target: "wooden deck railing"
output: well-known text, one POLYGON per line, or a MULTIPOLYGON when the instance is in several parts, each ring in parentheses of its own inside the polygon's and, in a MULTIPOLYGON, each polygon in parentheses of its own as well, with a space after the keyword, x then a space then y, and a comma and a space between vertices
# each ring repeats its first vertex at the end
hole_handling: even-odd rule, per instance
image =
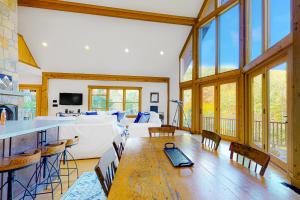
MULTIPOLYGON (((284 122, 279 122, 271 121, 269 124, 269 130, 270 132, 269 137, 270 145, 273 146, 285 146, 287 145, 286 130, 286 123, 284 122)), ((236 137, 237 132, 236 129, 236 119, 232 119, 222 118, 220 120, 220 130, 219 134, 234 137, 236 137)), ((253 124, 253 131, 254 135, 253 138, 256 143, 262 142, 262 125, 263 127, 262 121, 256 120, 253 124)), ((214 126, 215 122, 214 117, 203 117, 203 130, 214 131, 214 126)))

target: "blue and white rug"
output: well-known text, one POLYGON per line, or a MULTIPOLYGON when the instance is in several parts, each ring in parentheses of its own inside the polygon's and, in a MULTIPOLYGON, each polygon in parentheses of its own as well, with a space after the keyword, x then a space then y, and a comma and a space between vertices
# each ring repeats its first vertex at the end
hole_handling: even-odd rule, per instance
POLYGON ((94 173, 96 172, 84 172, 79 178, 69 189, 61 198, 61 200, 105 200, 107 199, 104 192, 103 191, 96 174, 94 173))

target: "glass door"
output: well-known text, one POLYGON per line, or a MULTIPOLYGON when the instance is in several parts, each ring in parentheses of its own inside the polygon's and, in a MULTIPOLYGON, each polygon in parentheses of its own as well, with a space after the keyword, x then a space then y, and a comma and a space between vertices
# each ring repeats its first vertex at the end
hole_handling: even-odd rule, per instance
POLYGON ((192 120, 192 89, 183 89, 182 92, 182 98, 181 98, 183 102, 183 111, 185 112, 180 112, 180 117, 182 120, 181 119, 183 129, 185 129, 189 130, 191 128, 192 120))
POLYGON ((228 83, 220 84, 220 98, 220 105, 219 116, 220 114, 219 123, 219 133, 222 135, 230 137, 237 137, 237 83, 235 82, 232 82, 228 83))
POLYGON ((264 73, 260 73, 251 77, 251 86, 250 84, 251 98, 250 104, 251 112, 250 110, 251 116, 251 125, 250 129, 251 135, 251 140, 252 144, 261 149, 265 149, 264 142, 264 124, 265 126, 264 119, 264 112, 265 114, 264 103, 263 91, 264 89, 264 79, 265 75, 264 73))
POLYGON ((283 63, 269 69, 267 75, 268 73, 268 82, 267 80, 268 89, 267 93, 268 97, 268 151, 274 156, 282 161, 286 163, 287 161, 287 63, 283 63))
POLYGON ((217 86, 213 85, 209 85, 211 86, 206 86, 202 87, 202 91, 201 96, 202 94, 202 107, 201 111, 202 125, 202 130, 214 131, 216 130, 215 123, 215 87, 217 86))

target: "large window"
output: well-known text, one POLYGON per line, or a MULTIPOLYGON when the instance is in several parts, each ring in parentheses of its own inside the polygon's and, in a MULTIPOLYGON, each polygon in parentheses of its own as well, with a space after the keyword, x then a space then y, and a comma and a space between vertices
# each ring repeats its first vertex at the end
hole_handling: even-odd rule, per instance
POLYGON ((143 88, 135 87, 125 87, 105 86, 89 86, 89 110, 98 111, 107 111, 111 110, 124 111, 130 116, 131 115, 136 115, 141 109, 141 89, 143 88))
POLYGON ((216 23, 214 19, 207 24, 200 28, 199 33, 199 77, 204 77, 208 76, 213 75, 215 74, 216 60, 216 23))
POLYGON ((234 70, 239 69, 239 58, 240 46, 239 42, 240 38, 239 24, 239 4, 236 4, 228 10, 210 21, 199 29, 199 42, 198 46, 199 58, 199 67, 198 74, 199 78, 215 75, 217 73, 221 73, 234 70))
POLYGON ((219 71, 220 73, 233 70, 239 68, 239 5, 237 5, 232 8, 226 12, 222 14, 219 18, 219 71))
POLYGON ((180 78, 181 82, 183 82, 187 81, 192 80, 193 70, 193 50, 192 39, 192 35, 188 42, 186 47, 183 52, 180 58, 180 78))
POLYGON ((215 131, 215 86, 213 85, 211 86, 206 86, 202 88, 202 124, 203 130, 214 131, 215 131))
POLYGON ((247 15, 248 25, 248 60, 246 61, 250 62, 262 54, 267 48, 271 47, 281 40, 290 33, 291 29, 291 0, 247 0, 247 5, 248 11, 247 15))

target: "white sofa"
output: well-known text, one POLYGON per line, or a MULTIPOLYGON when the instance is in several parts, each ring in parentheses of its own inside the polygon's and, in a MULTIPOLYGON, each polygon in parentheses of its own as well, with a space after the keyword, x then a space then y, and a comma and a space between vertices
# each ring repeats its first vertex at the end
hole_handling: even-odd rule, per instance
MULTIPOLYGON (((60 132, 59 139, 68 139, 79 135, 79 143, 73 147, 69 150, 75 159, 81 159, 96 158, 101 157, 106 150, 112 146, 113 139, 119 134, 121 134, 122 130, 117 124, 116 116, 102 114, 104 115, 90 116, 82 115, 76 118, 73 118, 73 123, 68 123, 61 125, 59 130, 60 132)), ((66 120, 66 118, 57 118, 49 117, 48 120, 55 120, 59 119, 62 120, 66 120)), ((40 120, 47 120, 47 116, 43 118, 40 118, 40 120)))
MULTIPOLYGON (((162 124, 158 114, 154 112, 150 112, 150 118, 148 123, 134 123, 132 122, 136 119, 126 119, 128 120, 126 126, 127 124, 128 128, 129 137, 149 137, 148 128, 151 127, 161 127, 162 124)), ((124 122, 120 122, 123 123, 124 125, 124 122)))

